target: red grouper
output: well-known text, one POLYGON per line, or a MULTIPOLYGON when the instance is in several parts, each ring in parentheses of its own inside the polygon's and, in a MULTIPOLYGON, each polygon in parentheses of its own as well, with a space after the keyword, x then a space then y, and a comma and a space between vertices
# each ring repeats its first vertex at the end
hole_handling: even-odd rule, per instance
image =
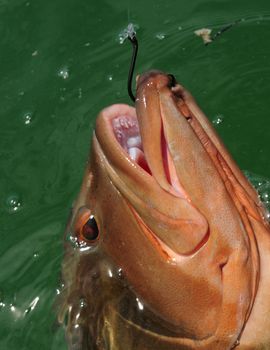
POLYGON ((92 145, 91 154, 80 193, 74 207, 66 232, 73 243, 67 242, 63 270, 64 287, 62 293, 62 302, 59 318, 60 322, 66 319, 66 333, 70 349, 117 350, 191 350, 270 349, 270 230, 265 211, 256 192, 234 162, 210 123, 187 90, 175 81, 174 77, 158 71, 150 71, 138 77, 135 108, 122 104, 113 105, 102 110, 97 119, 92 145))

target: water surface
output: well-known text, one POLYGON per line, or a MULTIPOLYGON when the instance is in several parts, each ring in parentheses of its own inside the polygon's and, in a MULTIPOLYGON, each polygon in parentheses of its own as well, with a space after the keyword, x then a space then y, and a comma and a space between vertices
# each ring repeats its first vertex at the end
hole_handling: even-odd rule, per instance
POLYGON ((62 236, 69 211, 79 189, 96 115, 101 108, 112 103, 130 102, 125 88, 131 51, 130 43, 119 44, 119 34, 130 21, 137 25, 140 48, 136 71, 141 72, 154 68, 172 73, 192 92, 201 107, 214 123, 227 146, 242 169, 247 170, 255 184, 262 187, 262 196, 267 202, 270 176, 269 149, 270 44, 270 1, 214 1, 199 0, 186 2, 173 0, 166 2, 160 0, 138 1, 96 1, 68 0, 43 1, 1 0, 0 5, 1 56, 0 74, 1 109, 0 114, 0 218, 1 222, 0 235, 0 348, 12 350, 53 349, 66 349, 63 330, 56 325, 53 304, 60 287, 60 268, 62 257, 62 236), (238 24, 218 38, 214 43, 205 47, 201 39, 194 35, 195 30, 204 27, 217 31, 222 27, 237 20, 238 24))

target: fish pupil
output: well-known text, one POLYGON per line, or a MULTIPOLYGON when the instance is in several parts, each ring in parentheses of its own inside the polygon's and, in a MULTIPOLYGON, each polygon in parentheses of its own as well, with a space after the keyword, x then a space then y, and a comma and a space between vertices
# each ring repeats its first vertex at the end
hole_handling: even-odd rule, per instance
POLYGON ((95 219, 94 216, 90 216, 90 217, 87 222, 83 225, 82 230, 82 235, 85 240, 90 241, 97 239, 99 232, 97 224, 95 219))

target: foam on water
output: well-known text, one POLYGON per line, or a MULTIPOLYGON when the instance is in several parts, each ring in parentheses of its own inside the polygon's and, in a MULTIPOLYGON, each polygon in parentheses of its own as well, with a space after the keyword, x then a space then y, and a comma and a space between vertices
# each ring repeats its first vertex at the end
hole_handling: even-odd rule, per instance
POLYGON ((260 199, 266 209, 266 217, 269 222, 270 222, 270 181, 269 179, 253 173, 249 171, 244 172, 246 176, 253 185, 257 191, 260 199))
POLYGON ((135 33, 136 36, 136 30, 138 30, 139 26, 137 24, 129 23, 127 27, 122 30, 118 35, 118 39, 120 44, 123 44, 128 37, 132 37, 135 33))

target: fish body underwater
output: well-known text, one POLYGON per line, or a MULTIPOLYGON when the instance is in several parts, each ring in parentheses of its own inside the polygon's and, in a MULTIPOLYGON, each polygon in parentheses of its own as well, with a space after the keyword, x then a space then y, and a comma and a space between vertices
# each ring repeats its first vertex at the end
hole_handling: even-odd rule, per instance
POLYGON ((175 81, 174 77, 158 71, 150 71, 138 77, 135 108, 124 104, 113 105, 104 109, 98 116, 92 143, 91 152, 80 192, 73 209, 66 233, 74 244, 67 241, 63 266, 64 289, 61 294, 59 321, 66 324, 66 333, 69 349, 114 350, 165 350, 196 349, 200 350, 261 349, 270 349, 270 231, 265 212, 256 192, 234 162, 210 123, 188 91, 175 81))

